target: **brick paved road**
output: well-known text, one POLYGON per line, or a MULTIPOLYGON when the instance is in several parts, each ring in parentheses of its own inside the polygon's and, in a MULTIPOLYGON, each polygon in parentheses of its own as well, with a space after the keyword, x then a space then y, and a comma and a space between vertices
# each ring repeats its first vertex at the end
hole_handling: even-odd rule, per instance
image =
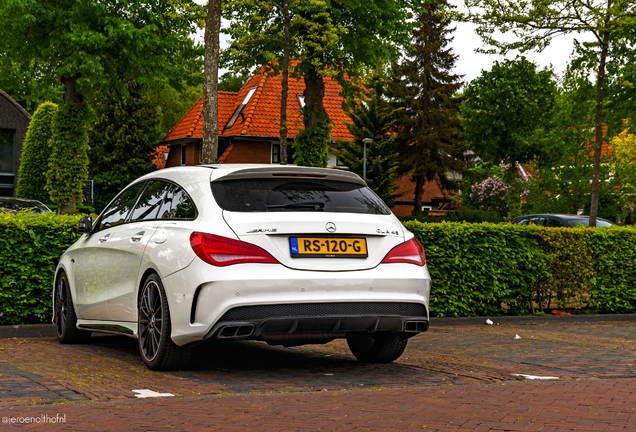
POLYGON ((271 347, 261 343, 241 343, 199 347, 198 360, 188 370, 168 373, 149 372, 140 360, 134 340, 116 337, 97 337, 84 346, 62 346, 52 339, 0 339, 0 404, 2 417, 66 414, 66 424, 29 425, 41 430, 200 430, 205 428, 231 430, 401 430, 426 428, 436 430, 636 430, 636 322, 582 324, 571 323, 530 326, 475 326, 434 328, 410 341, 407 351, 398 362, 387 365, 364 365, 355 361, 341 340, 327 345, 292 348, 271 347), (134 388, 174 394, 175 398, 137 400, 134 388), (512 373, 559 377, 561 381, 523 382, 512 373))

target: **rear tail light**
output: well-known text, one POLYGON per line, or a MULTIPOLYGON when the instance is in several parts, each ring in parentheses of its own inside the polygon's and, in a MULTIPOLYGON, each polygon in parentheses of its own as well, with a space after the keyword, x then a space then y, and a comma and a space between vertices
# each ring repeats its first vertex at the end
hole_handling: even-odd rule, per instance
POLYGON ((395 247, 385 256, 381 263, 409 263, 424 266, 426 261, 424 249, 418 240, 415 237, 410 240, 395 247))
POLYGON ((190 236, 190 243, 193 250, 198 257, 207 263, 216 266, 225 266, 242 263, 279 263, 267 251, 255 245, 237 240, 206 233, 194 232, 190 236))

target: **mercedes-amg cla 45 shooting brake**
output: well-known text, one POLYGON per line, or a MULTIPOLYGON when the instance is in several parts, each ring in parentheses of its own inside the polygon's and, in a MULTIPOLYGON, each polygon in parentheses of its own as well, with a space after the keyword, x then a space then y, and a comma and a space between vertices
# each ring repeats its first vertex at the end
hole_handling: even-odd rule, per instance
POLYGON ((80 239, 63 254, 56 271, 53 294, 55 326, 61 343, 85 342, 93 331, 124 334, 138 339, 141 357, 150 369, 176 369, 191 358, 193 345, 204 341, 252 339, 287 346, 322 343, 345 337, 354 356, 364 362, 392 362, 402 354, 409 338, 427 329, 430 279, 422 246, 357 175, 341 170, 290 166, 254 165, 206 165, 158 170, 136 180, 117 195, 94 222, 86 217, 79 222, 80 239))

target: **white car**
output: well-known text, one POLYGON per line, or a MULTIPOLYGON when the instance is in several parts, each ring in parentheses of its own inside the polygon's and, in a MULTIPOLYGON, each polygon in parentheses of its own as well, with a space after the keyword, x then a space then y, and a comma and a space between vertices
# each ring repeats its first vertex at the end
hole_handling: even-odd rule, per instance
POLYGON ((208 340, 258 340, 286 346, 326 343, 336 338, 346 338, 352 353, 363 362, 391 362, 402 354, 409 338, 429 328, 428 302, 431 283, 422 246, 357 175, 343 170, 289 166, 227 164, 163 169, 141 177, 129 185, 110 203, 93 224, 90 218, 81 219, 78 230, 84 235, 63 254, 57 267, 53 293, 54 315, 58 338, 63 344, 87 341, 93 331, 124 334, 138 339, 141 355, 148 368, 162 370, 178 368, 192 357, 192 345, 208 340))

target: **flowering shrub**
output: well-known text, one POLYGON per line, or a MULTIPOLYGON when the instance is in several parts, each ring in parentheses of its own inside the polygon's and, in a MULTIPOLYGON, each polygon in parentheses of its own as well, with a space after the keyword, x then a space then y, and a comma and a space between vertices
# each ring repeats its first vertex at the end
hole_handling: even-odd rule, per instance
POLYGON ((513 186, 504 182, 504 180, 498 177, 489 177, 481 182, 473 184, 470 188, 467 203, 471 208, 475 209, 493 211, 497 211, 504 216, 508 211, 507 193, 513 186))

